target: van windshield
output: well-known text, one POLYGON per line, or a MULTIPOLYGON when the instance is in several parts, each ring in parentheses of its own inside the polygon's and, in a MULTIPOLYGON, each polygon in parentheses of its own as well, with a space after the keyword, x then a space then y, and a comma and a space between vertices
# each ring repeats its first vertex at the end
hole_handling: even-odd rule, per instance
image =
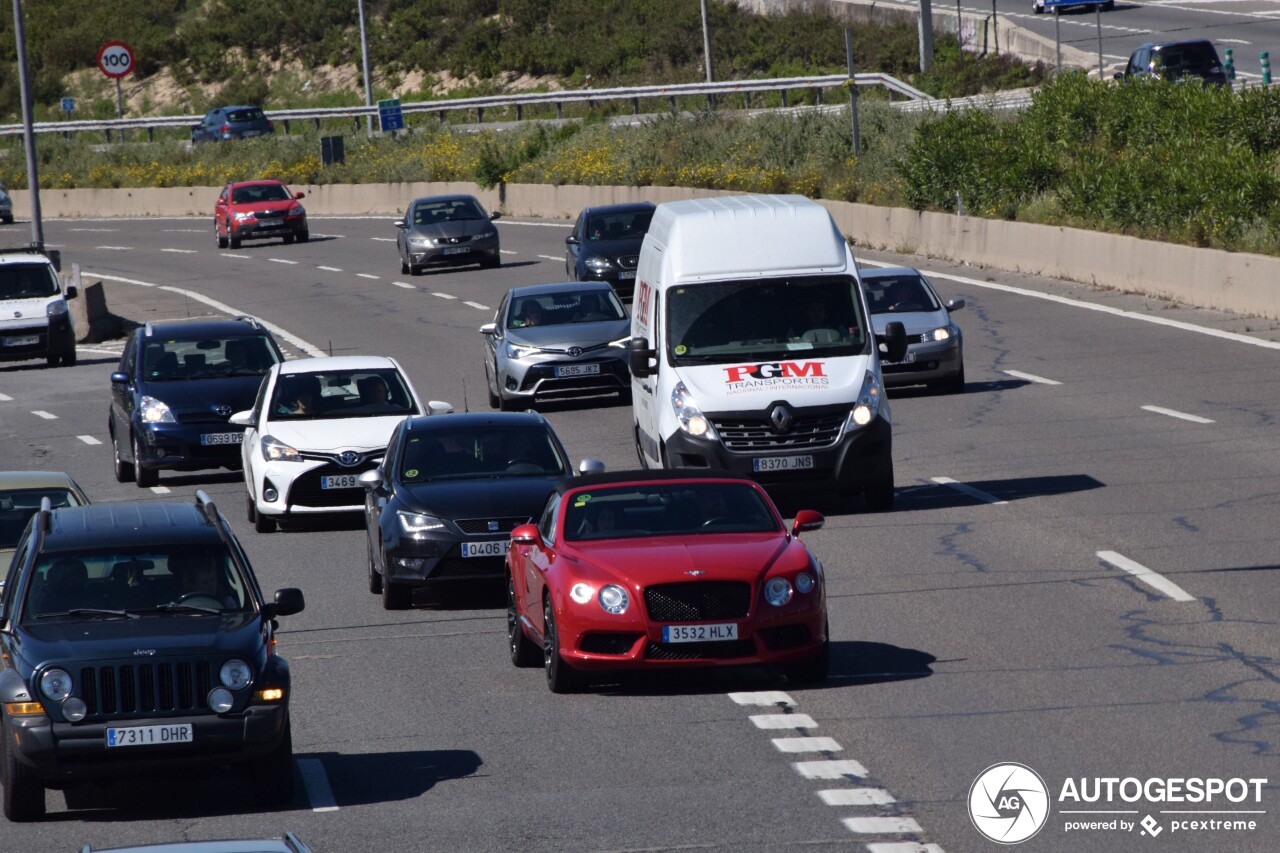
POLYGON ((868 349, 867 325, 857 295, 858 282, 846 275, 827 278, 812 277, 702 283, 672 287, 667 301, 668 359, 674 365, 719 363, 749 359, 765 359, 797 354, 827 357, 863 355, 868 349))
POLYGON ((44 297, 51 296, 59 292, 57 279, 50 266, 46 261, 39 263, 17 263, 0 266, 0 299, 14 299, 44 297))

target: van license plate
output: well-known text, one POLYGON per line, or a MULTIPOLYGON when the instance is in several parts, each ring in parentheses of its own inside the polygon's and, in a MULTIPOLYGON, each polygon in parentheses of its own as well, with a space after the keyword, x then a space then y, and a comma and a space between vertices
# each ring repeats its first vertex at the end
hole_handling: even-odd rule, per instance
POLYGON ((133 746, 168 745, 193 742, 193 733, 191 724, 174 724, 106 729, 106 744, 108 748, 133 746))
POLYGON ((359 485, 357 474, 341 475, 323 476, 321 479, 321 489, 346 489, 357 488, 359 485))
POLYGON ((484 542, 463 542, 461 548, 463 558, 482 557, 501 557, 506 555, 510 547, 510 539, 484 542))
POLYGON ((767 457, 755 458, 752 461, 753 472, 764 472, 794 470, 805 470, 814 468, 814 462, 812 454, 801 456, 767 457))
POLYGON ((556 377, 568 377, 588 375, 595 375, 600 373, 600 364, 584 364, 582 365, 568 365, 556 367, 556 377))
POLYGON ((38 335, 33 336, 11 337, 5 338, 0 342, 5 346, 11 347, 30 346, 39 344, 40 340, 38 335))
POLYGON ((662 627, 663 642, 668 643, 721 641, 738 640, 737 623, 720 623, 718 624, 686 625, 670 625, 662 627))

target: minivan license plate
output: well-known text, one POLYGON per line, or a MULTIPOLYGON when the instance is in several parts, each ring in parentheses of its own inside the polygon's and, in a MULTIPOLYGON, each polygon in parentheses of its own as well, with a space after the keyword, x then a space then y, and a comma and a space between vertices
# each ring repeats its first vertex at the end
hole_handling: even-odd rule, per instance
POLYGON ((321 489, 342 489, 357 488, 359 485, 357 474, 348 474, 344 475, 339 475, 323 476, 321 479, 321 489))
POLYGON ((510 547, 510 539, 484 542, 463 542, 461 548, 463 558, 480 557, 501 557, 506 555, 510 547))
POLYGON ((193 742, 193 727, 189 724, 160 725, 106 729, 106 744, 107 748, 135 746, 168 745, 193 742))
POLYGON ((814 468, 813 455, 804 455, 800 456, 766 457, 754 458, 752 462, 753 472, 763 472, 793 470, 805 470, 814 468))
POLYGON ((716 624, 686 625, 671 625, 663 626, 662 630, 663 642, 668 643, 721 641, 738 640, 737 623, 718 623, 716 624))
POLYGON ((203 434, 200 439, 202 445, 206 446, 215 445, 222 445, 239 444, 243 443, 243 432, 232 432, 228 433, 203 434))

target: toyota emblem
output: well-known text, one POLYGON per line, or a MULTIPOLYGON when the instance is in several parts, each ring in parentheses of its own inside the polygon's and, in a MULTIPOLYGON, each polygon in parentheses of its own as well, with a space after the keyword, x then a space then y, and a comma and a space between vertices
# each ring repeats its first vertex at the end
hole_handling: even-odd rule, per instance
POLYGON ((217 405, 214 410, 220 417, 229 417, 232 413, 232 407, 228 405, 217 405))
POLYGON ((769 415, 769 419, 777 433, 784 433, 788 431, 792 423, 792 415, 789 409, 785 405, 779 404, 772 409, 769 415))
POLYGON ((581 347, 577 346, 573 346, 568 349, 568 354, 572 357, 577 357, 581 355, 583 351, 581 347))
POLYGON ((360 454, 349 450, 343 452, 338 455, 337 459, 340 464, 347 467, 357 464, 360 460, 360 454))

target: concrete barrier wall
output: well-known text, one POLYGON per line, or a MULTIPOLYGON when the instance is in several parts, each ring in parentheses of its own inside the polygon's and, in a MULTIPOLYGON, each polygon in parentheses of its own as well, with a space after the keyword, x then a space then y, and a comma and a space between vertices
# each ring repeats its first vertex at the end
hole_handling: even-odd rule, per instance
MULTIPOLYGON (((1280 319, 1280 258, 1181 246, 1083 230, 838 202, 822 202, 856 246, 965 261, 994 268, 1031 273, 1169 298, 1188 304, 1280 319)), ((305 206, 311 216, 399 216, 409 201, 419 196, 459 192, 475 194, 490 209, 501 209, 508 215, 572 219, 585 206, 645 200, 656 202, 729 193, 673 187, 508 185, 503 192, 482 189, 470 183, 414 183, 294 187, 306 192, 305 206)), ((41 193, 42 212, 46 219, 65 218, 175 216, 209 216, 220 188, 100 189, 45 190, 41 193)), ((25 191, 11 192, 18 217, 29 216, 29 202, 25 191)), ((8 240, 24 225, 17 224, 0 231, 8 240)))

